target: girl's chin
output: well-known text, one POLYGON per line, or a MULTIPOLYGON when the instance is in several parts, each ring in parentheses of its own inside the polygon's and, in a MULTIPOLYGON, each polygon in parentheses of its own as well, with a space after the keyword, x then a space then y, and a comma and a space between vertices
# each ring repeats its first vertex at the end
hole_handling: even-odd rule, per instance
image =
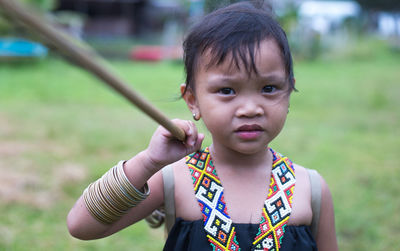
POLYGON ((267 149, 268 145, 267 143, 263 142, 241 142, 232 146, 232 150, 240 154, 247 155, 253 155, 258 154, 265 151, 267 149))
POLYGON ((249 155, 258 154, 266 150, 270 141, 265 136, 265 134, 263 138, 258 132, 256 133, 243 133, 239 134, 235 134, 234 137, 226 140, 222 140, 217 138, 213 138, 213 147, 221 148, 221 147, 238 154, 249 155), (257 135, 257 137, 254 136, 257 135))

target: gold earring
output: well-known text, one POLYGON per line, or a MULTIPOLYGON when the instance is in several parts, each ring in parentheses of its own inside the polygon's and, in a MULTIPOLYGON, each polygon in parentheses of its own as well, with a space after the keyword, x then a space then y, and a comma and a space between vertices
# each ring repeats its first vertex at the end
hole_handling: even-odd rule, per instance
POLYGON ((198 118, 196 113, 193 113, 192 115, 194 120, 197 121, 200 119, 199 116, 198 118))

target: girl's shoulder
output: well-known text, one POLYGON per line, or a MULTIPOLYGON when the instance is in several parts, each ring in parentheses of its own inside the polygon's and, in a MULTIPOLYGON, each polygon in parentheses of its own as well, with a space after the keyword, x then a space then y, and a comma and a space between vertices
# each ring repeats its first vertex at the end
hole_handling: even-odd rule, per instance
POLYGON ((296 163, 293 163, 293 167, 295 171, 296 181, 297 182, 299 182, 299 179, 302 182, 306 182, 305 186, 306 185, 307 185, 308 176, 308 169, 296 163))
POLYGON ((330 195, 329 187, 327 183, 323 177, 317 170, 304 167, 295 163, 293 163, 294 169, 295 169, 296 179, 296 184, 299 184, 309 192, 310 200, 311 198, 311 193, 312 189, 319 189, 321 194, 321 197, 325 196, 329 194, 330 195), (317 186, 316 186, 312 188, 312 183, 318 183, 317 186), (310 180, 314 178, 314 181, 310 180))
MULTIPOLYGON (((319 249, 338 250, 335 231, 334 210, 332 196, 328 185, 324 178, 317 172, 313 175, 309 175, 309 169, 303 167, 299 165, 294 164, 296 172, 296 187, 298 194, 303 190, 308 193, 306 197, 310 200, 306 202, 310 207, 307 211, 311 212, 311 222, 306 225, 311 225, 311 229, 316 239, 317 245, 319 249), (317 186, 310 184, 312 183, 317 183, 317 186), (315 199, 320 202, 315 203, 315 199), (313 197, 317 194, 318 198, 313 197), (314 178, 314 182, 310 180, 314 178), (311 192, 317 189, 318 191, 311 192)), ((297 213, 300 210, 293 210, 289 223, 292 220, 296 220, 297 216, 293 217, 293 212, 297 213)), ((298 199, 295 195, 294 200, 298 199)))
POLYGON ((295 163, 293 163, 293 167, 295 171, 295 175, 296 181, 294 191, 292 207, 292 213, 288 223, 291 225, 310 225, 312 220, 311 197, 310 183, 307 170, 306 168, 295 163))
POLYGON ((193 193, 193 181, 189 170, 186 163, 186 159, 184 158, 172 164, 173 175, 174 181, 174 185, 175 207, 176 217, 182 218, 190 221, 202 219, 202 215, 197 201, 193 193))

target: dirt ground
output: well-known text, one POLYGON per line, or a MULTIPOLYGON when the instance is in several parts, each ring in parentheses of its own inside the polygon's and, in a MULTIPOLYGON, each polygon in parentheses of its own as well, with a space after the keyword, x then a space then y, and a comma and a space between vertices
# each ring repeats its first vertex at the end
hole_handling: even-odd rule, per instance
POLYGON ((67 156, 69 151, 63 146, 50 141, 46 139, 39 139, 34 142, 31 141, 18 139, 19 129, 22 125, 13 124, 9 118, 4 114, 0 113, 0 204, 18 203, 25 204, 41 209, 46 209, 50 207, 64 196, 63 186, 67 184, 72 184, 83 180, 87 175, 86 169, 82 164, 64 161, 50 167, 47 160, 42 166, 38 160, 42 155, 67 156))

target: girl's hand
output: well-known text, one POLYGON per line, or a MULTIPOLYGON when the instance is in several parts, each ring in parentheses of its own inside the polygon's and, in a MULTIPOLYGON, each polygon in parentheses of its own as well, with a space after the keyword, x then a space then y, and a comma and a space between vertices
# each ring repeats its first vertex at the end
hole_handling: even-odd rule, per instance
POLYGON ((199 133, 195 125, 192 121, 176 119, 172 121, 185 132, 186 136, 185 141, 183 142, 177 139, 167 130, 161 126, 158 127, 152 137, 148 147, 144 152, 142 152, 147 159, 150 165, 146 165, 149 170, 154 173, 161 169, 163 167, 179 160, 185 156, 200 149, 202 142, 204 138, 204 135, 199 133))

